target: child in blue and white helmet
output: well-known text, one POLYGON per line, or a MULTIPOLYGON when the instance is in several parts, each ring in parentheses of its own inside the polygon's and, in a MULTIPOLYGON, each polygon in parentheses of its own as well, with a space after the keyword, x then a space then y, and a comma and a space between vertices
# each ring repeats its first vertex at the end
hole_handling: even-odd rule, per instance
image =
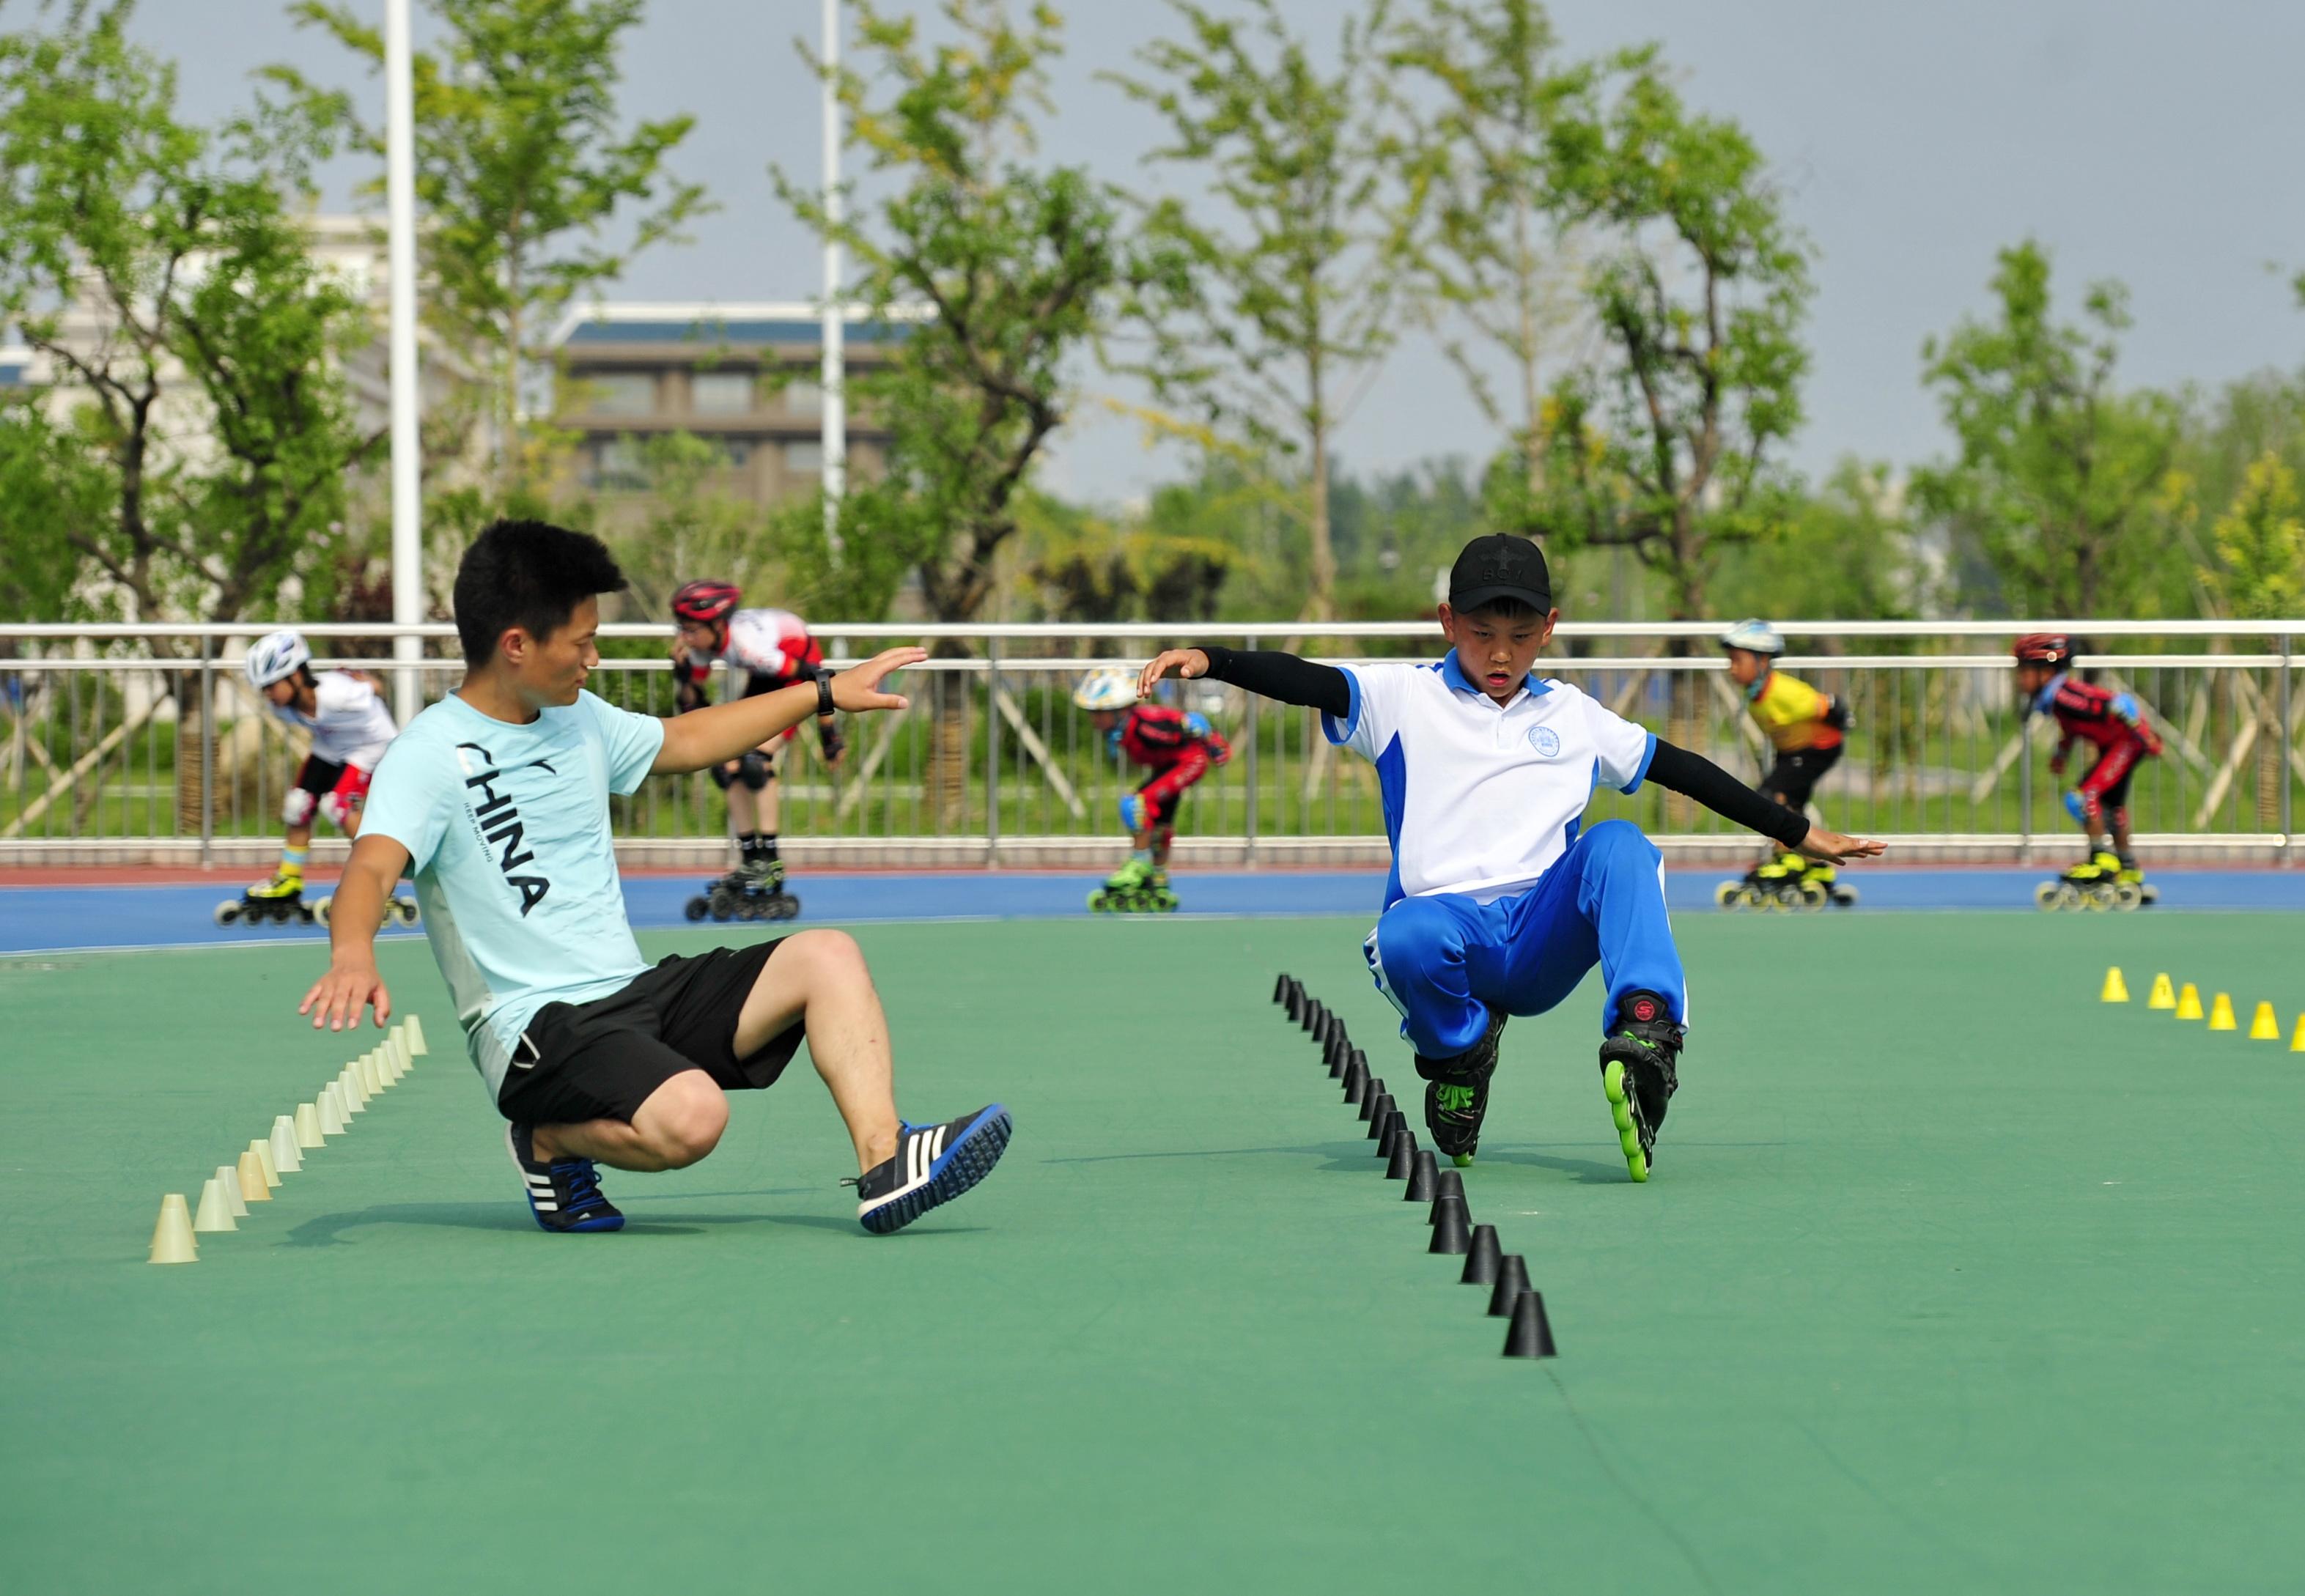
POLYGON ((312 671, 310 648, 298 632, 282 629, 258 640, 243 662, 245 677, 279 719, 309 732, 312 745, 284 801, 282 818, 286 828, 282 859, 272 879, 247 888, 249 901, 299 904, 316 811, 326 817, 349 839, 357 834, 361 809, 374 768, 398 729, 371 678, 345 671, 312 671))

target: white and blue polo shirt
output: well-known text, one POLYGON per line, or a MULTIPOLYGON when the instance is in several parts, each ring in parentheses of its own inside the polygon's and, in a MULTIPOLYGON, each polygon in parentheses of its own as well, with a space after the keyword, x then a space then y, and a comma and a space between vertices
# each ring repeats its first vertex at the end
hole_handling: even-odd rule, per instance
POLYGON ((1466 677, 1453 649, 1440 662, 1340 666, 1350 686, 1350 708, 1342 719, 1323 713, 1323 729, 1331 741, 1357 751, 1375 766, 1394 862, 1385 906, 1405 896, 1451 893, 1491 902, 1530 887, 1562 854, 1578 834, 1591 794, 1602 784, 1629 794, 1642 785, 1657 744, 1654 734, 1609 710, 1571 684, 1531 675, 1510 700, 1500 705, 1466 677))

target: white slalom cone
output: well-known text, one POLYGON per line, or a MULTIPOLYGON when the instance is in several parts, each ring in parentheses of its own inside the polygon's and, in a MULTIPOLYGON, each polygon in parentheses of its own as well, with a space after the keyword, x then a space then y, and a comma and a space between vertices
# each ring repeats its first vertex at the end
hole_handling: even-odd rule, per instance
POLYGON ((192 1263, 198 1261, 197 1244, 186 1198, 179 1193, 165 1196, 151 1242, 149 1261, 157 1264, 192 1263))
POLYGON ((221 1171, 218 1176, 209 1177, 203 1184, 199 1207, 191 1226, 193 1231, 202 1233, 235 1231, 237 1227, 223 1176, 221 1171))
POLYGON ((261 1137, 251 1141, 247 1151, 256 1157, 259 1170, 264 1179, 268 1193, 281 1184, 279 1173, 271 1155, 269 1142, 261 1137))
POLYGON ((247 1217, 248 1210, 236 1166, 218 1166, 214 1178, 233 1217, 236 1218, 247 1217))
POLYGON ((390 1080, 396 1082, 406 1074, 411 1059, 410 1043, 405 1023, 395 1027, 384 1053, 390 1080))
POLYGON ((339 1093, 339 1111, 348 1121, 353 1116, 364 1111, 366 1105, 366 1097, 359 1089, 356 1065, 348 1063, 339 1074, 335 1082, 339 1093))
POLYGON ((411 1057, 421 1057, 429 1054, 430 1049, 426 1041, 420 1016, 412 1013, 405 1021, 409 1050, 411 1057))
POLYGON ((342 1113, 336 1084, 332 1082, 324 1089, 317 1101, 318 1127, 323 1137, 344 1134, 346 1128, 342 1113))
POLYGON ((273 1166, 282 1175, 299 1172, 302 1168, 300 1144, 293 1118, 289 1115, 276 1116, 270 1133, 269 1146, 273 1166))
POLYGON ((383 1049, 379 1048, 364 1056, 362 1061, 363 1086, 371 1097, 380 1093, 390 1082, 383 1069, 383 1049))
POLYGON ((261 1157, 254 1149, 257 1143, 240 1156, 235 1172, 240 1193, 243 1202, 262 1202, 271 1201, 271 1193, 265 1181, 261 1157))
POLYGON ((317 1149, 324 1145, 326 1133, 321 1127, 319 1101, 299 1105, 293 1122, 296 1142, 300 1150, 317 1149))

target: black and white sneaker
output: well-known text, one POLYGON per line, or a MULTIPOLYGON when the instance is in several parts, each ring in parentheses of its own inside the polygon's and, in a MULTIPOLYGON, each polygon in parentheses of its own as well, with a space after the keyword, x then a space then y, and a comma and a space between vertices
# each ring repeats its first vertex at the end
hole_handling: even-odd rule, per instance
POLYGON ((1003 1152, 1013 1130, 1009 1114, 996 1103, 950 1122, 924 1127, 901 1124, 897 1154, 856 1179, 841 1183, 858 1188, 858 1219, 868 1232, 891 1234, 934 1208, 961 1195, 988 1175, 1003 1152))
POLYGON ((574 1158, 540 1163, 532 1157, 532 1126, 507 1125, 507 1149, 521 1175, 532 1215, 542 1230, 554 1233, 606 1232, 622 1229, 625 1217, 602 1194, 593 1160, 574 1158))

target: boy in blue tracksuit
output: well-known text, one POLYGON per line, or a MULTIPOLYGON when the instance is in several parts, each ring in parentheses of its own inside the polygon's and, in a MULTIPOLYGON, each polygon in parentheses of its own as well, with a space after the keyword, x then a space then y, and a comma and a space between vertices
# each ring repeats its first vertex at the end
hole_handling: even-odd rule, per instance
POLYGON ((1376 766, 1394 862, 1383 912, 1364 947, 1375 982, 1399 1012, 1426 1089, 1425 1118, 1436 1146, 1463 1166, 1472 1162, 1506 1017, 1544 1013, 1565 999, 1596 962, 1608 985, 1600 1057, 1604 1090, 1632 1179, 1645 1182, 1676 1076, 1687 1013, 1684 977, 1666 913, 1659 850, 1629 821, 1582 826, 1590 793, 1603 783, 1629 794, 1651 779, 1811 858, 1833 862, 1882 853, 1884 845, 1816 829, 1803 815, 1756 794, 1707 760, 1661 740, 1564 683, 1530 673, 1558 621, 1543 552, 1526 539, 1497 534, 1474 539, 1457 560, 1439 620, 1454 649, 1438 663, 1324 666, 1285 654, 1206 647, 1165 651, 1140 673, 1142 693, 1172 669, 1323 710, 1324 733, 1376 766))

